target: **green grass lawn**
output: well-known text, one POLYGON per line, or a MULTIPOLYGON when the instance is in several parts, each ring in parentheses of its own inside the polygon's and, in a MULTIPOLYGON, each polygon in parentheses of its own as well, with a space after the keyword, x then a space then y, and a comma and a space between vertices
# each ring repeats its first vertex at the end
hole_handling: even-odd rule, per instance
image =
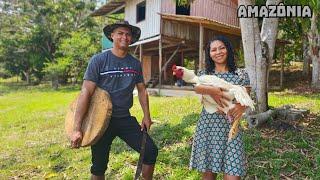
MULTIPOLYGON (((0 179, 44 179, 48 178, 59 179, 88 179, 91 157, 89 148, 74 150, 70 149, 64 131, 64 118, 67 106, 79 91, 79 87, 64 87, 57 91, 51 90, 47 85, 31 87, 14 85, 2 82, 0 86, 0 139, 1 143, 0 154, 0 179)), ((304 95, 291 95, 283 93, 270 93, 269 104, 275 108, 285 104, 293 104, 299 107, 309 108, 313 116, 308 117, 298 123, 304 127, 301 131, 289 130, 285 131, 274 129, 268 126, 258 129, 246 129, 246 122, 242 123, 245 131, 245 148, 248 160, 248 168, 247 179, 282 179, 287 177, 295 179, 320 179, 320 135, 319 131, 320 123, 319 117, 320 113, 320 94, 304 95)), ((199 100, 195 97, 178 98, 174 97, 150 97, 150 106, 152 118, 156 121, 150 132, 159 148, 159 153, 155 173, 155 179, 200 179, 200 173, 188 169, 192 138, 201 108, 199 100)), ((139 154, 132 150, 124 143, 116 138, 112 146, 107 174, 108 179, 133 179, 135 169, 139 154)), ((143 117, 137 97, 131 111, 139 120, 143 117)))

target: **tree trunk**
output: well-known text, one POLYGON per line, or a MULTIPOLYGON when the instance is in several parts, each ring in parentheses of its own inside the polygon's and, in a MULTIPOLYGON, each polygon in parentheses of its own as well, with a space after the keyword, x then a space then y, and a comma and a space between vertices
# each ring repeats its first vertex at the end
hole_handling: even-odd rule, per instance
POLYGON ((320 71, 319 73, 320 67, 320 37, 319 33, 317 29, 317 19, 318 13, 315 11, 313 11, 313 15, 311 21, 311 29, 309 33, 310 54, 310 56, 312 60, 312 87, 316 89, 320 89, 320 71))
POLYGON ((53 78, 52 76, 52 87, 54 90, 58 90, 59 84, 59 80, 58 76, 54 76, 53 78))
MULTIPOLYGON (((257 86, 256 67, 255 46, 255 40, 254 36, 252 36, 254 33, 254 21, 257 21, 257 19, 251 18, 240 18, 240 23, 242 38, 242 43, 244 54, 245 66, 249 76, 250 80, 250 84, 252 88, 252 91, 251 91, 256 103, 258 104, 259 99, 257 99, 257 86)), ((239 5, 246 5, 244 6, 252 5, 250 0, 239 0, 239 5)))
POLYGON ((260 126, 265 123, 269 119, 273 119, 275 114, 275 111, 270 109, 270 110, 257 114, 248 116, 246 118, 248 122, 249 128, 259 127, 260 126))
MULTIPOLYGON (((271 66, 273 62, 273 58, 275 46, 275 44, 277 36, 278 22, 278 18, 264 18, 261 30, 261 39, 265 44, 266 42, 267 46, 263 46, 263 57, 265 57, 265 60, 267 68, 265 73, 267 78, 266 81, 266 91, 268 91, 269 70, 271 69, 271 66)), ((278 5, 280 2, 280 0, 268 0, 266 3, 267 6, 272 5, 278 5)), ((268 103, 268 97, 266 94, 266 100, 268 103)))
POLYGON ((260 113, 265 111, 268 109, 268 105, 267 96, 268 96, 267 81, 268 59, 266 55, 268 54, 267 52, 268 46, 267 44, 261 41, 261 37, 259 28, 258 23, 258 21, 254 21, 254 32, 255 48, 254 46, 256 63, 255 69, 256 75, 256 91, 257 107, 257 111, 260 113))
MULTIPOLYGON (((245 62, 246 66, 249 76, 254 96, 257 106, 257 112, 260 113, 266 111, 268 108, 268 92, 267 85, 269 66, 274 53, 275 43, 277 33, 278 23, 278 18, 265 18, 264 17, 261 34, 257 18, 240 18, 240 23, 244 53, 245 62)), ((251 0, 239 0, 239 6, 243 5, 247 6, 252 4, 251 0)), ((278 4, 280 0, 268 0, 266 5, 278 4)))
POLYGON ((26 79, 27 84, 30 85, 31 84, 31 80, 30 75, 31 77, 29 70, 25 71, 23 71, 23 73, 26 79))
POLYGON ((303 76, 308 77, 310 72, 310 64, 311 60, 309 50, 308 38, 307 35, 304 34, 302 40, 303 38, 303 76))
POLYGON ((245 118, 246 118, 248 122, 249 128, 259 127, 264 124, 267 120, 277 120, 292 121, 296 121, 302 118, 307 116, 310 112, 309 110, 303 109, 298 109, 293 106, 289 105, 285 105, 279 108, 271 109, 268 110, 268 111, 261 113, 253 115, 246 116, 245 118))

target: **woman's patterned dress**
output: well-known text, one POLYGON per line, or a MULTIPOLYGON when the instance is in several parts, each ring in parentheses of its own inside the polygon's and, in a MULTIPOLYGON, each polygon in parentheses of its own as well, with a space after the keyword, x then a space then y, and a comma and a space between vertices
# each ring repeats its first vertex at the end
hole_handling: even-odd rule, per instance
MULTIPOLYGON (((240 129, 238 134, 232 141, 228 143, 228 135, 231 125, 223 114, 215 113, 209 114, 203 107, 196 129, 193 142, 190 163, 190 167, 202 172, 210 171, 216 173, 222 172, 229 175, 238 176, 244 176, 246 172, 246 164, 245 159, 244 146, 242 138, 242 132, 240 129)), ((250 83, 248 75, 244 69, 237 69, 234 74, 229 72, 223 73, 209 73, 205 71, 200 71, 198 75, 208 74, 210 75, 214 75, 227 81, 233 84, 245 86, 249 86, 250 83)))

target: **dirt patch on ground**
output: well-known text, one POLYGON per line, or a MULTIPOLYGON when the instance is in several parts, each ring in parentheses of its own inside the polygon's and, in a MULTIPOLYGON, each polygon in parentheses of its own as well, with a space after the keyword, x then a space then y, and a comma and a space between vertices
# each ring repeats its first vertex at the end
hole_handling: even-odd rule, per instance
POLYGON ((313 114, 309 114, 300 120, 295 121, 291 121, 280 119, 276 119, 270 120, 265 124, 261 127, 261 129, 264 133, 264 131, 269 132, 275 131, 279 132, 284 131, 288 131, 300 132, 306 129, 311 128, 312 128, 312 125, 319 124, 320 119, 317 115, 313 114))
MULTIPOLYGON (((303 73, 302 67, 302 63, 298 62, 299 63, 293 63, 295 64, 285 66, 284 70, 283 79, 283 89, 290 89, 291 92, 295 94, 308 94, 319 93, 320 91, 320 90, 316 90, 311 88, 311 74, 308 76, 304 76, 303 73)), ((269 86, 272 87, 276 87, 280 85, 280 64, 273 64, 271 70, 270 69, 269 80, 269 86)))

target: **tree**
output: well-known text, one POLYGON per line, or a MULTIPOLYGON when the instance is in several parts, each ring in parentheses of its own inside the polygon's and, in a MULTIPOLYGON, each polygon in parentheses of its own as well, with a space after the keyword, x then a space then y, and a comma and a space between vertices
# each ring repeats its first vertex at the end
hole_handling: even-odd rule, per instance
POLYGON ((0 32, 0 45, 2 50, 0 56, 0 61, 9 72, 14 75, 20 75, 20 73, 29 85, 31 81, 31 74, 36 71, 39 67, 37 61, 39 60, 39 56, 33 52, 35 50, 32 41, 33 34, 32 31, 32 23, 30 23, 30 16, 26 13, 24 8, 17 10, 8 7, 2 9, 1 23, 2 21, 0 32))
POLYGON ((90 11, 94 9, 94 3, 87 3, 81 0, 73 0, 65 1, 61 0, 53 1, 46 1, 42 0, 38 1, 30 0, 24 1, 4 1, 0 3, 1 22, 0 27, 0 63, 2 63, 4 68, 11 72, 14 75, 23 75, 28 82, 30 82, 32 76, 40 81, 47 70, 43 70, 45 64, 52 63, 58 63, 56 59, 61 57, 63 53, 57 53, 61 43, 63 40, 72 36, 72 32, 77 31, 86 32, 90 37, 92 42, 100 36, 97 24, 94 19, 88 16, 90 11))
POLYGON ((318 21, 317 21, 320 15, 320 2, 316 0, 310 0, 310 4, 313 8, 313 13, 311 21, 311 27, 309 32, 308 33, 309 44, 310 50, 309 49, 311 59, 312 61, 312 87, 317 88, 315 89, 320 89, 320 40, 319 25, 318 21))
POLYGON ((59 79, 65 79, 71 76, 73 80, 72 82, 75 83, 79 80, 81 80, 84 74, 85 68, 87 65, 88 61, 93 54, 98 51, 98 47, 94 39, 89 33, 81 31, 76 32, 72 32, 71 37, 63 39, 56 54, 59 54, 55 61, 46 64, 46 66, 44 70, 49 78, 52 80, 52 85, 54 89, 57 89, 59 85, 59 79))
MULTIPOLYGON (((254 18, 240 18, 240 23, 242 38, 243 47, 244 51, 245 62, 251 82, 252 90, 254 94, 257 105, 257 112, 260 113, 265 112, 268 108, 268 90, 267 86, 269 69, 274 52, 276 38, 277 36, 278 18, 264 18, 262 24, 261 31, 258 23, 258 19, 254 18)), ((239 0, 239 6, 245 6, 252 5, 252 0, 239 0)), ((266 5, 272 5, 278 4, 281 0, 267 0, 266 5)))

